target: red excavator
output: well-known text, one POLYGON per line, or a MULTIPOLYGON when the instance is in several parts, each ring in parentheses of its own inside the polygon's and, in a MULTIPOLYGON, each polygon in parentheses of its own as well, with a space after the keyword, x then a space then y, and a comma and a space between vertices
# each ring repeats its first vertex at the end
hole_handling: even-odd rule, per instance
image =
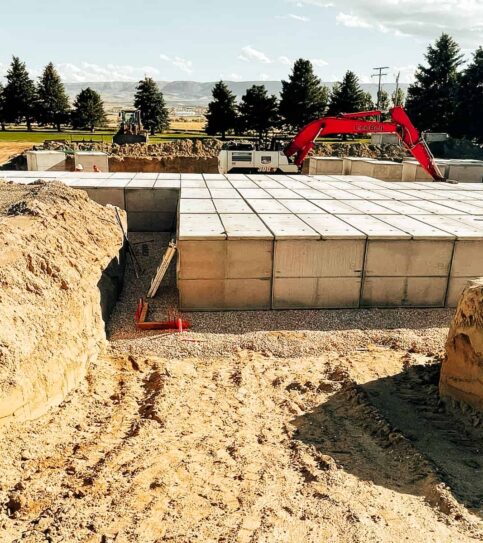
POLYGON ((426 143, 412 123, 402 107, 396 106, 390 110, 391 121, 383 121, 371 120, 375 117, 379 117, 382 112, 377 110, 352 113, 344 113, 337 116, 323 117, 313 121, 304 127, 284 149, 279 151, 273 150, 268 151, 256 150, 253 144, 228 143, 219 154, 219 173, 295 173, 299 172, 308 153, 314 147, 317 137, 342 134, 393 133, 397 134, 401 142, 411 153, 429 175, 436 181, 445 181, 426 143))

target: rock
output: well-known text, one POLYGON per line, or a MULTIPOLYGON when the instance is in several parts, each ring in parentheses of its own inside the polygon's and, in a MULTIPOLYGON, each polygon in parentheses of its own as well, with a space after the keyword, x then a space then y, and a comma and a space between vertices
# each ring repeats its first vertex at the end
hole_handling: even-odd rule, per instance
POLYGON ((440 395, 444 397, 449 397, 457 401, 461 401, 480 411, 483 411, 483 278, 470 282, 461 295, 449 332, 446 344, 446 357, 442 364, 439 387, 440 395))

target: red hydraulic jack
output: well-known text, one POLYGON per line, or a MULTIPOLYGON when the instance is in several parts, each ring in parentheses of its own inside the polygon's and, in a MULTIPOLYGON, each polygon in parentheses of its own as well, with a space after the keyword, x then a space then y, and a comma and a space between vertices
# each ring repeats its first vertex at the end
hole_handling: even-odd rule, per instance
POLYGON ((146 320, 149 307, 147 302, 146 302, 141 298, 138 303, 135 315, 135 322, 138 329, 145 330, 177 330, 180 332, 191 327, 191 323, 179 317, 178 318, 166 321, 155 321, 147 322, 146 320))

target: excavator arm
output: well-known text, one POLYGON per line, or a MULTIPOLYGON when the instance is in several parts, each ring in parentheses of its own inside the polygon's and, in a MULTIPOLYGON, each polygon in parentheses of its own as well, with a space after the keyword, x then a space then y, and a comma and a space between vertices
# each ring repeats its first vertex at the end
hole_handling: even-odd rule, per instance
POLYGON ((429 175, 436 181, 445 181, 426 143, 412 123, 402 107, 397 106, 390 110, 391 121, 373 121, 368 118, 380 115, 378 110, 345 114, 335 117, 324 117, 311 122, 301 130, 284 150, 284 154, 289 158, 295 155, 294 164, 301 166, 305 158, 314 145, 317 137, 338 134, 393 133, 397 134, 402 143, 411 153, 429 175))

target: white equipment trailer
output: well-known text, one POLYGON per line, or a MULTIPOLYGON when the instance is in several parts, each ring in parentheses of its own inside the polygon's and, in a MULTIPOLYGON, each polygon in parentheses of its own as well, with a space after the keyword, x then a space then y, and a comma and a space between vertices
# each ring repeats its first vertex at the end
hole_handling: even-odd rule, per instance
POLYGON ((278 151, 269 150, 265 151, 256 150, 254 145, 244 144, 232 148, 228 145, 220 151, 218 158, 218 169, 220 174, 235 173, 299 173, 299 168, 295 163, 291 162, 282 150, 278 151))

